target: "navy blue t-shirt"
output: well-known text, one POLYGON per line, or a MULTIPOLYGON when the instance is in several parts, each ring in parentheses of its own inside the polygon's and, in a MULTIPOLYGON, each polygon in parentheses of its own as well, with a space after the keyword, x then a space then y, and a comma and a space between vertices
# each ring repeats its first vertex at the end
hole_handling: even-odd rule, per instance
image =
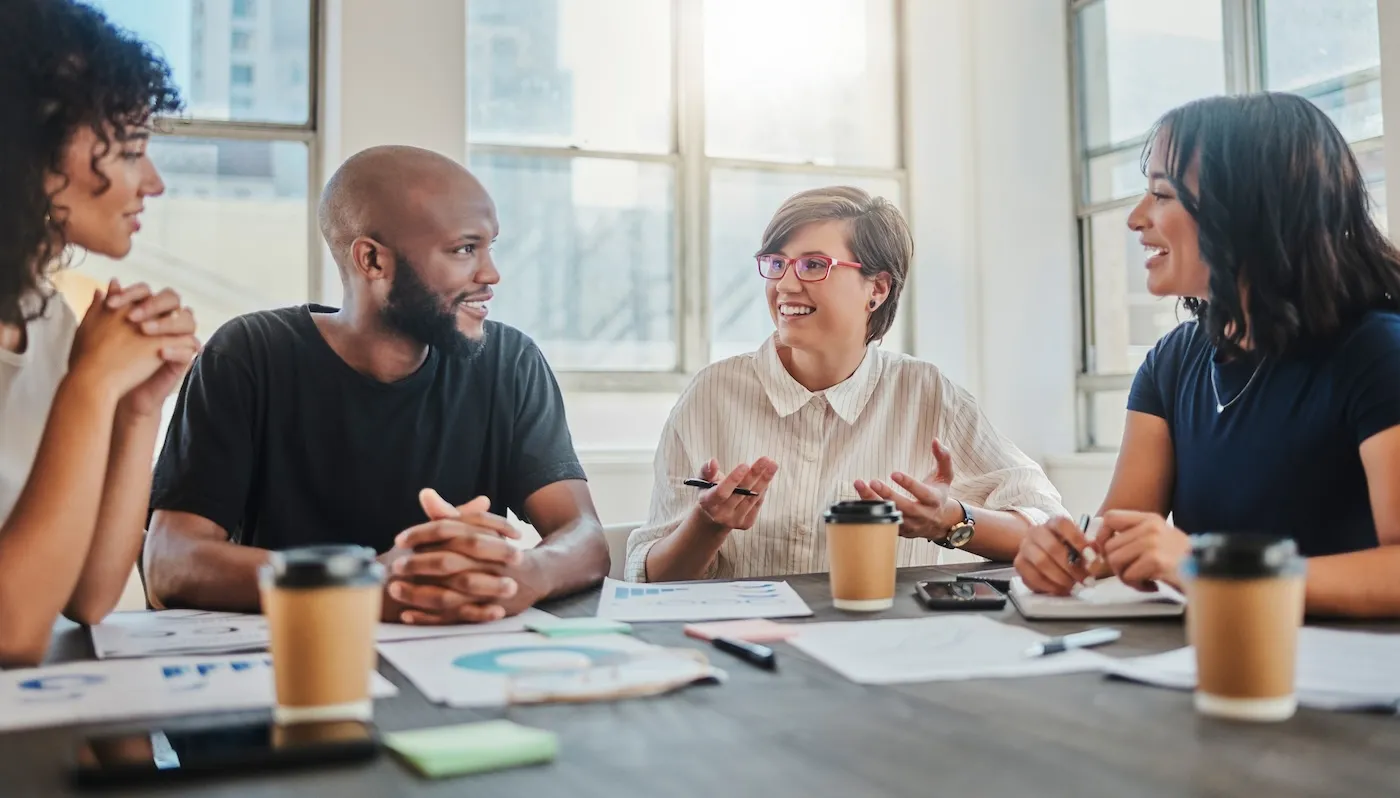
POLYGON ((1168 424, 1175 452, 1175 479, 1171 508, 1175 525, 1188 533, 1253 531, 1292 536, 1305 556, 1334 554, 1376 547, 1377 537, 1358 446, 1369 437, 1400 423, 1400 314, 1373 310, 1327 342, 1304 347, 1285 357, 1216 362, 1216 350, 1204 329, 1196 321, 1185 322, 1158 342, 1136 375, 1127 408, 1163 418, 1168 424))

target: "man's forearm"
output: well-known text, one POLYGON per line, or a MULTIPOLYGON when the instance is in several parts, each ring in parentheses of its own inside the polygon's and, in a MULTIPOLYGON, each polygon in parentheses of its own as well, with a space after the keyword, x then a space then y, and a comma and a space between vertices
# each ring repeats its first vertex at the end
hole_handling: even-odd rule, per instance
POLYGON ((257 613, 261 608, 256 574, 268 557, 268 550, 226 542, 192 538, 172 532, 151 535, 147 548, 145 569, 148 593, 156 606, 168 608, 192 608, 257 613))
POLYGON ((1351 553, 1310 558, 1307 563, 1305 610, 1310 614, 1353 617, 1400 617, 1400 545, 1390 545, 1351 553))
POLYGON ((596 519, 585 517, 552 533, 537 546, 524 552, 525 566, 534 571, 543 592, 542 598, 566 595, 597 585, 610 571, 610 556, 601 525, 596 519))
POLYGON ((150 492, 152 459, 159 417, 129 414, 118 409, 112 435, 112 441, 93 541, 74 592, 63 613, 71 619, 84 624, 97 624, 114 608, 126 585, 140 552, 150 492))

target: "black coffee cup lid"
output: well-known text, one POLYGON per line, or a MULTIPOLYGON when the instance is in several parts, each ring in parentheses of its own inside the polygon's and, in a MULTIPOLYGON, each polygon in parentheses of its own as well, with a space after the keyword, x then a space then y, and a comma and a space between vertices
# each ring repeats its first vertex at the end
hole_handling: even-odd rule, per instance
POLYGON ((882 500, 852 500, 838 502, 830 507, 823 518, 828 523, 879 524, 888 523, 897 524, 902 523, 902 514, 895 507, 893 502, 882 500))
POLYGON ((1263 534, 1247 533, 1209 533, 1193 536, 1191 556, 1183 567, 1187 575, 1208 578, 1264 578, 1301 575, 1305 569, 1305 562, 1298 552, 1296 542, 1290 538, 1263 534))
POLYGON ((384 576, 383 566, 377 562, 374 550, 367 547, 351 545, 321 545, 295 548, 271 552, 268 563, 264 566, 262 576, 278 587, 289 588, 352 586, 381 583, 384 576))

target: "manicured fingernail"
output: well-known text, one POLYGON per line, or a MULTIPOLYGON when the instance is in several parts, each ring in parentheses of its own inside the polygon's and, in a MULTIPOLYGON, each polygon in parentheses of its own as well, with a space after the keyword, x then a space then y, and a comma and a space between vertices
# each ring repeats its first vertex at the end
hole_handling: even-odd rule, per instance
POLYGON ((400 619, 403 623, 408 624, 414 623, 413 617, 410 613, 404 612, 406 613, 401 614, 400 619))
POLYGON ((1092 548, 1086 548, 1083 552, 1083 557, 1086 563, 1091 564, 1095 563, 1099 558, 1098 552, 1092 548))
POLYGON ((518 591, 518 585, 514 580, 509 578, 504 578, 502 586, 502 595, 505 597, 511 597, 518 591))
POLYGON ((1083 585, 1086 587, 1093 587, 1097 584, 1097 578, 1091 575, 1084 578, 1083 585))

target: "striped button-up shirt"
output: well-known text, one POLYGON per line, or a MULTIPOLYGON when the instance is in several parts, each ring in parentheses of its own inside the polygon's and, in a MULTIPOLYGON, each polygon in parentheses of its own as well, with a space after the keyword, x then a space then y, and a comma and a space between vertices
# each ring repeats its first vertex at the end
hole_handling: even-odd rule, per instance
MULTIPOLYGON (((730 532, 707 577, 730 578, 827 571, 828 565, 823 513, 833 502, 857 498, 854 480, 888 480, 894 470, 923 478, 936 468, 931 445, 936 437, 951 454, 954 473, 950 494, 971 506, 1018 512, 1033 523, 1042 523, 1051 515, 1064 513, 1058 493, 1039 466, 989 424, 971 396, 928 362, 870 347, 857 371, 844 382, 820 392, 809 392, 789 374, 779 358, 775 336, 756 352, 714 363, 698 375, 673 408, 655 456, 655 478, 648 521, 628 538, 626 574, 629 580, 646 581, 646 556, 654 543, 677 529, 697 503, 699 489, 681 484, 696 475, 710 458, 718 459, 722 472, 767 455, 779 464, 753 528, 730 532)), ((898 545, 898 566, 937 565, 942 548, 925 539, 901 539, 898 545)))

